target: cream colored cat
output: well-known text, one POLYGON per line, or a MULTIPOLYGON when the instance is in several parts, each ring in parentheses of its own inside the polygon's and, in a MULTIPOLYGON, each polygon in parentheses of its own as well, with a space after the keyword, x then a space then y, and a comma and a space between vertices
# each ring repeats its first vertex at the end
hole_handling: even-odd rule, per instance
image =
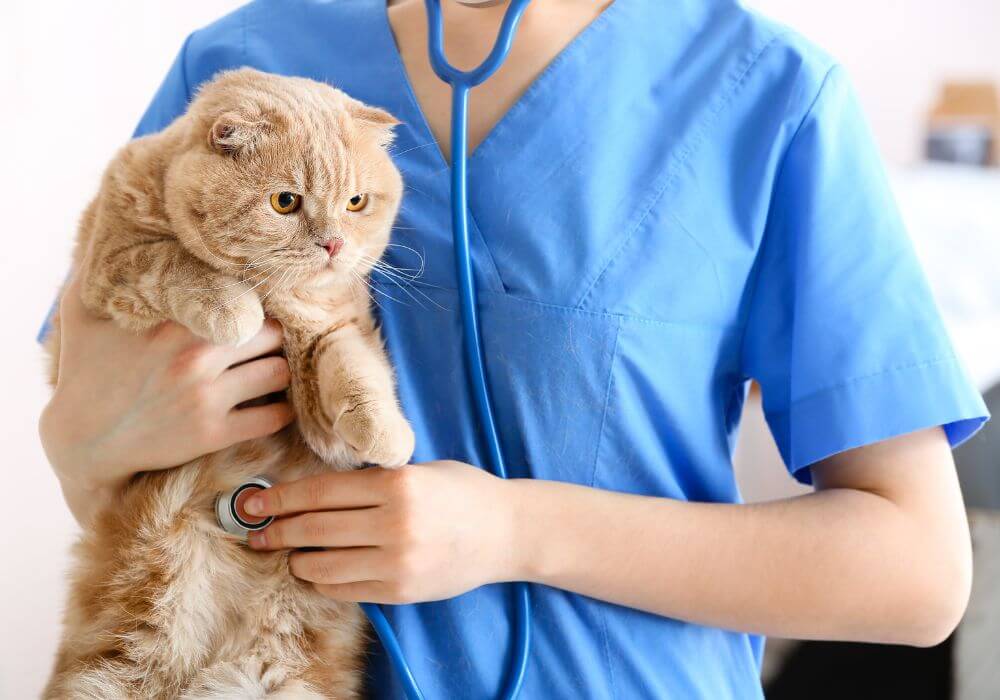
MULTIPOLYGON (((283 323, 297 423, 274 437, 247 442, 166 472, 143 473, 84 533, 78 544, 63 641, 45 698, 353 698, 359 693, 366 628, 358 606, 332 602, 288 574, 287 554, 254 552, 220 529, 212 512, 215 496, 260 473, 286 481, 328 469, 349 469, 369 462, 393 467, 409 460, 414 436, 398 406, 391 370, 370 313, 366 279, 372 264, 384 252, 402 194, 402 180, 386 151, 396 120, 383 110, 367 106, 324 84, 245 69, 221 74, 202 88, 186 113, 161 133, 130 142, 107 168, 99 194, 83 217, 74 259, 82 275, 82 299, 92 311, 139 332, 171 319, 214 343, 242 343, 259 331, 266 313, 283 323)), ((51 358, 58 358, 58 318, 47 344, 51 358)))

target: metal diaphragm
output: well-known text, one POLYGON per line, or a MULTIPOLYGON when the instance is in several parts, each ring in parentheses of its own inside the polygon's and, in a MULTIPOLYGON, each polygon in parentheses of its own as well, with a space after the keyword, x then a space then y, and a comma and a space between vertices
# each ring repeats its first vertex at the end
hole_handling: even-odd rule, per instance
POLYGON ((221 494, 217 498, 215 508, 218 523, 227 533, 246 540, 249 532, 264 529, 273 521, 273 517, 255 517, 245 512, 243 506, 247 499, 255 493, 274 485, 268 479, 262 476, 255 476, 240 484, 229 491, 221 494))

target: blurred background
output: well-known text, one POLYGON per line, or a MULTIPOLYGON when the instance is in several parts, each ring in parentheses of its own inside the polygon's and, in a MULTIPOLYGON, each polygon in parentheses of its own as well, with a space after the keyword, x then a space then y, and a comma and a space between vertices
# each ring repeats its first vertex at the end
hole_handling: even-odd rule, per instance
MULTIPOLYGON (((58 635, 68 549, 76 531, 37 440, 36 419, 48 395, 35 336, 66 269, 77 217, 95 191, 104 165, 130 133, 188 32, 243 4, 234 0, 59 2, 5 4, 0 30, 0 88, 6 107, 0 111, 3 139, 0 176, 7 203, 4 213, 7 265, 0 277, 0 299, 4 299, 2 378, 7 399, 0 408, 0 459, 6 484, 0 572, 0 698, 35 698, 47 678, 58 635)), ((1000 410, 1000 109, 1000 0, 749 0, 751 6, 794 27, 839 58, 853 78, 887 163, 894 188, 958 349, 995 414, 1000 410)), ((996 421, 956 453, 974 532, 976 578, 971 608, 956 635, 936 649, 920 650, 869 645, 769 642, 765 673, 769 698, 1000 698, 1000 494, 1000 424, 996 421)), ((738 449, 737 470, 747 500, 775 499, 797 491, 777 457, 752 394, 738 449)))

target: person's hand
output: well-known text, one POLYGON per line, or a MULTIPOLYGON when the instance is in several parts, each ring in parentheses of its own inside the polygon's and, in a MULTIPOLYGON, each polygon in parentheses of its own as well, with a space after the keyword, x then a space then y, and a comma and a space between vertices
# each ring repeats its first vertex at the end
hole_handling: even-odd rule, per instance
MULTIPOLYGON (((38 423, 43 446, 70 502, 71 492, 96 494, 121 487, 135 472, 173 467, 241 441, 274 433, 292 420, 293 414, 287 403, 235 409, 239 403, 287 388, 290 373, 284 357, 259 357, 279 350, 283 336, 279 324, 269 321, 258 335, 241 347, 211 346, 177 323, 165 323, 139 336, 90 315, 80 299, 77 280, 68 284, 60 306, 61 337, 57 386, 38 423)), ((78 519, 83 515, 70 503, 78 519)))
POLYGON ((295 577, 314 583, 320 592, 336 600, 398 604, 450 598, 487 583, 511 580, 516 570, 513 537, 515 514, 508 483, 478 468, 458 462, 439 461, 393 469, 373 468, 357 471, 328 473, 274 486, 249 499, 243 506, 250 514, 281 516, 264 530, 250 533, 250 547, 261 550, 313 547, 324 550, 292 552, 289 567, 295 577))

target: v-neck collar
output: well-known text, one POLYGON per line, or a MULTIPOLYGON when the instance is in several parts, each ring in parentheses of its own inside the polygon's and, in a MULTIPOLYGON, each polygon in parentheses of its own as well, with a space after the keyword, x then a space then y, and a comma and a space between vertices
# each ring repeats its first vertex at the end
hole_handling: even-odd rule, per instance
MULTIPOLYGON (((467 157, 467 167, 470 172, 482 157, 481 153, 490 151, 501 134, 512 128, 518 115, 526 111, 534 95, 558 77, 560 66, 582 45, 589 41, 590 36, 598 32, 625 0, 615 0, 568 42, 559 53, 548 63, 510 107, 493 125, 485 136, 467 157)), ((378 24, 386 50, 389 53, 413 114, 411 123, 418 125, 428 143, 433 143, 436 157, 442 169, 450 169, 451 165, 444 155, 439 142, 435 137, 417 97, 394 36, 388 14, 388 2, 384 0, 370 0, 379 17, 378 24)))

